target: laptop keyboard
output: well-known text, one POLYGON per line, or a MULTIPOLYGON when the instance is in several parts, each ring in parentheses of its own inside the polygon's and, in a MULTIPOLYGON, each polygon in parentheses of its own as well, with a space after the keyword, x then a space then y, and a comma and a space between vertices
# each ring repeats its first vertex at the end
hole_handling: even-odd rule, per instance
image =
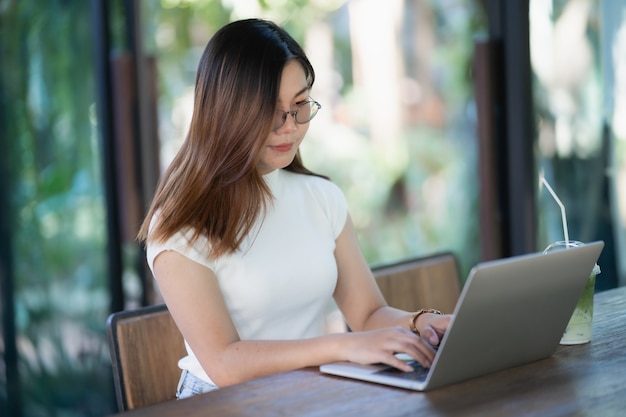
POLYGON ((429 371, 429 369, 424 367, 416 361, 406 362, 410 365, 415 369, 411 372, 405 372, 396 368, 390 367, 380 371, 376 372, 376 374, 393 376, 393 377, 411 380, 416 381, 425 381, 429 371))

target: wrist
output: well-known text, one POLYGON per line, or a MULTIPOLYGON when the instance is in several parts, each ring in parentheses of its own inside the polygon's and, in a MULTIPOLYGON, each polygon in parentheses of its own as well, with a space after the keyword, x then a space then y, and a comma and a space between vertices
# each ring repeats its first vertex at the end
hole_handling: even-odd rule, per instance
POLYGON ((440 315, 443 313, 442 312, 436 309, 428 308, 422 308, 411 315, 409 319, 409 329, 414 333, 418 335, 419 335, 419 333, 417 323, 418 318, 424 314, 427 313, 440 315))

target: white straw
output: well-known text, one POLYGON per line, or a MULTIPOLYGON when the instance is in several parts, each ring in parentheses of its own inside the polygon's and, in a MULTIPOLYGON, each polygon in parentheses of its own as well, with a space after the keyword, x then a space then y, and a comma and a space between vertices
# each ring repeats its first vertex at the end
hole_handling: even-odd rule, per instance
POLYGON ((564 206, 547 181, 543 175, 541 179, 548 190, 559 206, 561 211, 562 222, 563 228, 566 247, 569 247, 569 238, 567 224, 565 208, 564 206))

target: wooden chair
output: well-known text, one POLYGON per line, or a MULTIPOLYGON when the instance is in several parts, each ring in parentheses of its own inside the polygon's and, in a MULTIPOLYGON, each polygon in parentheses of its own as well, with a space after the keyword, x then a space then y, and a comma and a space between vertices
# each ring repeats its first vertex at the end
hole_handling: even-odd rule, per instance
POLYGON ((461 287, 460 277, 457 260, 454 254, 450 252, 436 253, 430 256, 405 260, 396 263, 372 267, 372 271, 380 289, 387 302, 390 306, 408 311, 415 311, 421 308, 435 308, 440 310, 444 313, 452 313, 460 295, 461 287))
POLYGON ((107 328, 117 402, 119 411, 125 411, 162 402, 176 398, 176 391, 181 372, 177 365, 178 360, 186 354, 183 338, 164 303, 111 314, 107 321, 107 328))

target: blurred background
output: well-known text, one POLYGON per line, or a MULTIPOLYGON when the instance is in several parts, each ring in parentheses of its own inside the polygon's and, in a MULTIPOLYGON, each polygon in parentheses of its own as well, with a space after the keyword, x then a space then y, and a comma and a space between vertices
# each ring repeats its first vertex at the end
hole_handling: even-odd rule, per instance
POLYGON ((0 0, 0 294, 2 339, 0 345, 0 414, 4 416, 101 416, 116 411, 105 326, 110 312, 158 302, 160 297, 146 268, 143 249, 134 238, 162 170, 167 166, 186 135, 191 112, 196 65, 207 42, 216 30, 230 21, 250 17, 265 17, 285 27, 305 48, 318 76, 311 95, 323 105, 301 149, 304 161, 313 170, 330 176, 345 192, 367 261, 373 266, 447 250, 455 252, 464 277, 476 262, 542 250, 551 242, 564 239, 561 211, 539 180, 544 176, 566 206, 569 238, 582 241, 605 240, 597 291, 626 284, 626 4, 619 0, 387 0, 48 0, 0 0))

